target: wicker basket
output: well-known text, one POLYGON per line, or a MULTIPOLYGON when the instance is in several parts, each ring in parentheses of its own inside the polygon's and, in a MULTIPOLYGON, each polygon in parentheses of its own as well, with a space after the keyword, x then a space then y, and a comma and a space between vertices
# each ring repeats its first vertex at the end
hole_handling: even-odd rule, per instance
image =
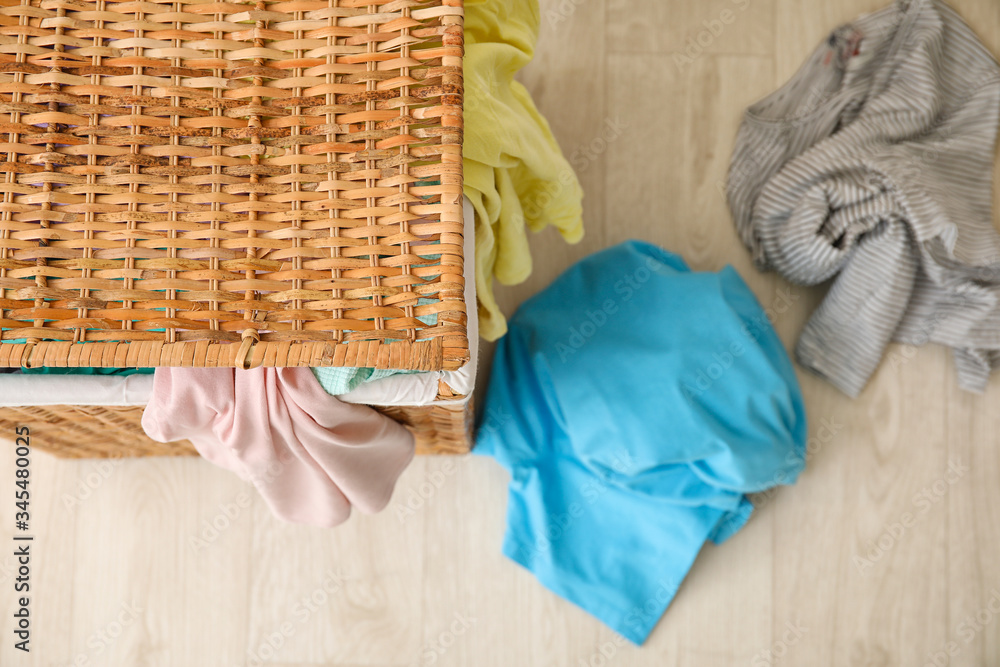
MULTIPOLYGON (((10 407, 0 409, 0 431, 14 434, 16 426, 29 426, 34 449, 45 451, 61 458, 106 458, 196 455, 196 451, 191 443, 184 441, 164 444, 148 439, 141 426, 143 406, 76 406, 49 406, 10 407)), ((376 407, 380 412, 404 424, 414 433, 418 454, 460 454, 470 450, 473 410, 471 401, 455 403, 452 398, 443 398, 441 403, 419 407, 376 407)))
MULTIPOLYGON (((470 358, 464 285, 461 154, 462 0, 301 0, 251 3, 176 1, 117 3, 94 0, 0 0, 0 130, 8 139, 0 148, 0 339, 0 361, 0 366, 158 367, 163 366, 360 366, 422 370, 455 370, 470 358)), ((28 424, 61 455, 107 455, 118 446, 135 455, 187 453, 190 447, 156 445, 142 436, 138 408, 53 407, 0 410, 0 420, 28 424)), ((469 402, 463 406, 386 409, 415 429, 424 449, 467 449, 469 402)))

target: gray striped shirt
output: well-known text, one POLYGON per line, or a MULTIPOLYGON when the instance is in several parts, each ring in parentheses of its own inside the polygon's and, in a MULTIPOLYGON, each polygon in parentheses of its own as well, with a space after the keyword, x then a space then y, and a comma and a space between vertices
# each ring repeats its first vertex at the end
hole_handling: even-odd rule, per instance
POLYGON ((795 284, 813 285, 832 280, 829 291, 802 331, 795 350, 798 361, 853 397, 859 394, 877 367, 889 342, 944 344, 953 348, 963 389, 984 390, 990 370, 1000 362, 1000 237, 992 226, 992 169, 1000 110, 1000 66, 961 18, 943 3, 932 0, 910 0, 897 3, 836 29, 787 84, 746 111, 730 167, 727 194, 738 232, 760 268, 776 270, 795 284))

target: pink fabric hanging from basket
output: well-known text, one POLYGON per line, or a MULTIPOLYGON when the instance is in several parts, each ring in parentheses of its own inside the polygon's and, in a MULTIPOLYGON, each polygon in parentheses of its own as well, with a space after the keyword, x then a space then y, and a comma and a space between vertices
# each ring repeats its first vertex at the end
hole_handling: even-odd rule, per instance
POLYGON ((365 513, 375 513, 388 505, 396 480, 415 454, 413 436, 400 424, 365 406, 346 404, 326 394, 308 368, 259 368, 247 371, 227 368, 157 368, 152 396, 141 423, 150 438, 164 443, 188 438, 204 458, 252 482, 277 517, 290 522, 332 527, 348 519, 352 505, 365 513))

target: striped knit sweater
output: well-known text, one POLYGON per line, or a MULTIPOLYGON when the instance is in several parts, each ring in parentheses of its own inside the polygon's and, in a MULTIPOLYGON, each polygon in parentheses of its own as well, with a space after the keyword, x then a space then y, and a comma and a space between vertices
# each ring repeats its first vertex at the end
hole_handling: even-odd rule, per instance
POLYGON ((897 3, 835 30, 787 84, 746 111, 730 167, 727 195, 738 232, 760 268, 776 270, 795 284, 814 285, 833 279, 829 291, 802 331, 795 350, 798 361, 851 396, 858 395, 878 366, 889 342, 944 344, 953 348, 962 388, 983 391, 991 369, 1000 362, 1000 238, 992 224, 992 169, 1000 110, 1000 65, 957 14, 937 0, 910 0, 897 3))

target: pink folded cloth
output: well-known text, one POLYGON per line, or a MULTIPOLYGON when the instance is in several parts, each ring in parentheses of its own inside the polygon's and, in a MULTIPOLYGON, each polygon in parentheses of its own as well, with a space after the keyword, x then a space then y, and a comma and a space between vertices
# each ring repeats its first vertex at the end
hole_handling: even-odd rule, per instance
POLYGON ((189 439, 204 458, 252 482, 277 517, 287 521, 328 527, 342 523, 349 517, 352 505, 369 514, 386 507, 397 479, 414 455, 414 438, 403 426, 368 407, 344 403, 325 393, 309 368, 259 368, 247 371, 223 368, 157 368, 154 378, 152 395, 141 422, 149 438, 162 442, 189 439))

